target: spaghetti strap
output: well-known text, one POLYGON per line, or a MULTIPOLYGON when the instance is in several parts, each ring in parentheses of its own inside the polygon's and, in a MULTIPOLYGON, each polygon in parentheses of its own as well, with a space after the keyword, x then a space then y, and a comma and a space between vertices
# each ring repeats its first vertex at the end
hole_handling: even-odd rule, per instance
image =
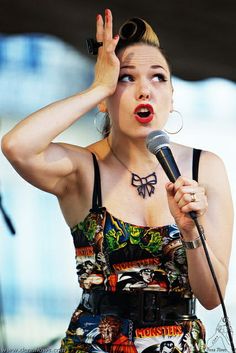
POLYGON ((199 162, 200 158, 200 157, 202 150, 198 149, 193 149, 193 153, 192 168, 192 176, 193 180, 198 181, 199 162))
POLYGON ((99 166, 96 157, 94 153, 92 153, 94 169, 94 184, 92 202, 92 207, 91 211, 93 212, 97 212, 102 206, 101 184, 101 183, 99 166))

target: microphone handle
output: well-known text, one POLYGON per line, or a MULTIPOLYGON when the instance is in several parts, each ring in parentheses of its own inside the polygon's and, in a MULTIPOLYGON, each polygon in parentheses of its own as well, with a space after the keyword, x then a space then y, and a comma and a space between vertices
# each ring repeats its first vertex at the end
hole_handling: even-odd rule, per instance
POLYGON ((177 178, 181 175, 174 158, 171 150, 168 146, 164 146, 156 152, 156 157, 161 165, 167 176, 169 180, 173 183, 177 180, 177 178))
MULTIPOLYGON (((177 180, 177 178, 181 175, 171 150, 168 146, 164 146, 156 152, 156 157, 166 174, 169 180, 173 183, 177 180)), ((191 211, 190 210, 189 215, 193 220, 197 219, 197 216, 195 211, 191 211)))

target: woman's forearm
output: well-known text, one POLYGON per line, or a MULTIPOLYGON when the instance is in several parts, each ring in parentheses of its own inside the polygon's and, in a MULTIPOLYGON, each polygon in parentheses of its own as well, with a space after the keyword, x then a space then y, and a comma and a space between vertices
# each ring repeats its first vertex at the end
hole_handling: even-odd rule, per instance
POLYGON ((10 131, 5 135, 2 141, 3 150, 5 153, 15 151, 23 156, 38 154, 45 150, 51 141, 57 136, 70 126, 82 116, 95 107, 99 102, 105 98, 107 94, 103 88, 98 86, 92 86, 91 88, 81 93, 62 100, 58 101, 47 106, 30 115, 19 123, 10 131))
MULTIPOLYGON (((205 308, 210 309, 214 308, 220 304, 220 299, 211 273, 207 261, 203 247, 202 246, 198 248, 190 250, 186 250, 187 256, 189 281, 194 294, 205 308)), ((225 293, 228 277, 227 269, 223 265, 215 256, 207 244, 207 247, 209 254, 219 286, 223 297, 225 293)))
MULTIPOLYGON (((196 248, 192 249, 186 249, 186 253, 188 266, 188 274, 189 280, 192 290, 194 294, 205 308, 210 309, 214 308, 220 304, 220 298, 216 288, 216 286, 212 276, 204 249, 205 248, 201 245, 196 248)), ((206 228, 206 246, 214 271, 216 277, 223 297, 224 297, 226 287, 228 278, 228 273, 227 268, 217 257, 212 249, 211 244, 212 239, 214 239, 214 235, 210 234, 210 229, 206 228)), ((187 241, 193 241, 199 237, 196 227, 192 231, 188 232, 181 232, 183 240, 183 244, 187 241)))

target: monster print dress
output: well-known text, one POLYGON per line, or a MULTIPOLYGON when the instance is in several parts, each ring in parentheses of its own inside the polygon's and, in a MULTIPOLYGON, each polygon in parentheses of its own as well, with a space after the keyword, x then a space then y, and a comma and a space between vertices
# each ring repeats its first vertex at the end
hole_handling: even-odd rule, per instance
MULTIPOLYGON (((74 243, 76 255, 76 265, 79 284, 83 290, 80 302, 73 315, 66 333, 66 337, 61 341, 61 352, 70 353, 150 353, 154 352, 167 353, 175 353, 182 352, 186 353, 205 352, 205 330, 203 324, 195 315, 195 300, 188 281, 186 254, 181 242, 179 231, 175 224, 153 228, 134 225, 115 218, 102 206, 99 168, 95 155, 93 155, 95 174, 93 200, 93 206, 85 220, 74 227, 71 231, 74 243)), ((197 173, 200 151, 194 149, 193 160, 193 178, 197 181, 197 173)))

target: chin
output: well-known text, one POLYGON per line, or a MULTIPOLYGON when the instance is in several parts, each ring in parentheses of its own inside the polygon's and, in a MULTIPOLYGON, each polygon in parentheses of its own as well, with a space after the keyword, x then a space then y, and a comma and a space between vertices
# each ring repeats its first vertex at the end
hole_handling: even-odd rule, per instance
POLYGON ((149 134, 153 131, 158 130, 156 127, 146 126, 145 127, 137 128, 133 132, 129 134, 130 138, 132 135, 132 138, 142 139, 146 139, 149 134))
POLYGON ((139 124, 138 126, 136 125, 128 126, 120 127, 120 133, 121 133, 127 137, 131 138, 144 139, 152 132, 156 130, 161 130, 164 128, 159 126, 149 123, 151 124, 142 124, 144 125, 139 124))
POLYGON ((162 130, 163 128, 156 126, 152 126, 148 125, 150 126, 145 126, 141 127, 139 131, 137 130, 139 129, 136 130, 138 135, 145 137, 146 137, 152 132, 158 130, 162 130))

